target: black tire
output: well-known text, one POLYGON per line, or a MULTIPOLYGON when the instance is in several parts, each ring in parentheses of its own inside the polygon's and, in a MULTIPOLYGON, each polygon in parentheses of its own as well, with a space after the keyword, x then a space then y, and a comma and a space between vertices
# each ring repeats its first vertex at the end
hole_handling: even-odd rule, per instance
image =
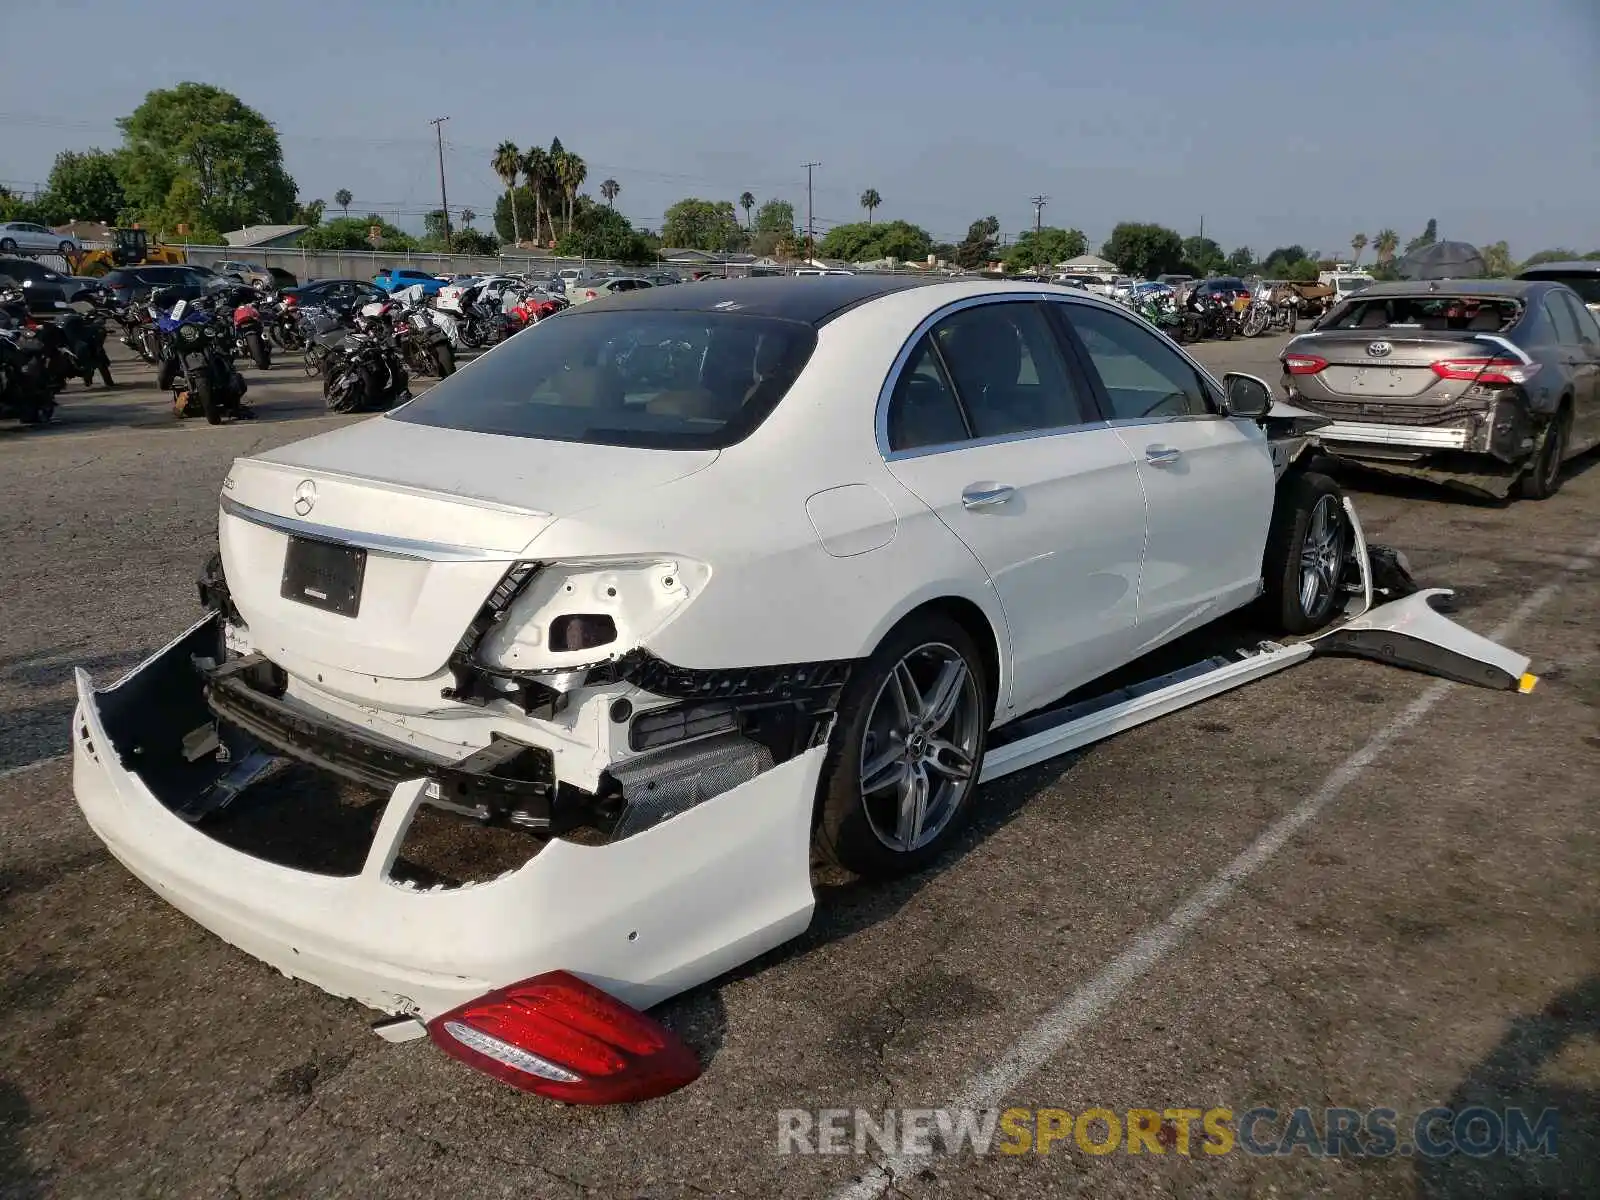
POLYGON ((456 367, 453 349, 447 344, 441 344, 432 348, 431 356, 435 370, 440 378, 444 378, 454 373, 456 367))
POLYGON ((1324 626, 1339 610, 1344 593, 1341 585, 1353 537, 1339 484, 1327 476, 1313 471, 1292 471, 1279 485, 1263 559, 1264 594, 1261 603, 1264 617, 1280 632, 1295 635, 1310 633, 1324 626), (1331 524, 1331 541, 1313 533, 1319 514, 1331 524), (1316 571, 1319 581, 1315 594, 1308 595, 1307 571, 1316 571), (1317 560, 1308 563, 1308 554, 1317 560))
POLYGON ((77 251, 72 242, 63 240, 58 246, 58 250, 63 257, 69 257, 77 251))
POLYGON ((177 360, 164 360, 159 364, 157 376, 157 385, 160 390, 170 390, 175 383, 179 370, 177 360))
POLYGON ((14 239, 10 238, 0 239, 0 253, 11 254, 15 253, 17 249, 17 245, 14 239))
POLYGON ((222 421, 222 411, 211 380, 202 376, 194 381, 195 394, 207 423, 211 425, 220 425, 222 421))
POLYGON ((159 333, 146 327, 140 333, 138 340, 139 344, 138 349, 141 357, 146 361, 153 364, 158 364, 160 360, 160 348, 159 333))
POLYGON ((259 331, 252 331, 246 335, 246 345, 253 363, 258 369, 265 370, 269 369, 271 365, 271 352, 259 331))
POLYGON ((1532 500, 1548 499, 1560 490, 1562 467, 1568 440, 1570 436, 1571 409, 1564 400, 1555 417, 1547 424, 1533 460, 1518 482, 1518 493, 1521 498, 1532 500))
POLYGON ((106 388, 115 388, 116 384, 111 373, 109 358, 103 349, 98 354, 98 370, 103 383, 106 388))
POLYGON ((865 878, 891 878, 920 870, 944 852, 970 819, 994 704, 994 682, 989 679, 983 656, 967 631, 950 616, 930 611, 910 618, 892 630, 869 658, 854 672, 842 695, 819 782, 815 836, 819 851, 832 863, 865 878), (879 700, 901 663, 926 651, 933 654, 949 651, 963 660, 974 691, 970 699, 976 715, 968 716, 967 699, 949 724, 965 719, 975 720, 976 732, 966 739, 972 746, 970 773, 963 786, 952 782, 948 813, 926 843, 908 850, 891 847, 876 831, 861 781, 863 752, 878 735, 870 728, 879 700))

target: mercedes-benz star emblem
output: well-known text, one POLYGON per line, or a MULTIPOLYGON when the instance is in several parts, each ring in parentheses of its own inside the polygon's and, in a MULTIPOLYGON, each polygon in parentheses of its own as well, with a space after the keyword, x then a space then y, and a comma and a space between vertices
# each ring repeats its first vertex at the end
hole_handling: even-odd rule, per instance
POLYGON ((1369 356, 1378 357, 1388 356, 1392 351, 1392 344, 1385 341, 1376 341, 1369 344, 1367 348, 1367 352, 1369 356))
POLYGON ((293 507, 296 514, 302 517, 307 516, 315 506, 317 498, 317 489, 313 480, 308 479, 300 482, 295 489, 293 507))

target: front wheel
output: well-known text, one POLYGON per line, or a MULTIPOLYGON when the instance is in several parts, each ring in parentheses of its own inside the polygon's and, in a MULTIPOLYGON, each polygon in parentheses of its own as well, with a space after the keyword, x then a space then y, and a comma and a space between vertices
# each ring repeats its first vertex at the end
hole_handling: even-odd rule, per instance
POLYGON ((993 684, 977 645, 961 625, 946 615, 926 612, 897 626, 852 676, 842 695, 819 786, 816 837, 819 849, 833 863, 864 877, 893 877, 921 869, 943 852, 970 818, 993 708, 993 684))
POLYGON ((254 364, 258 369, 265 370, 269 369, 271 364, 271 356, 270 351, 260 331, 252 331, 247 333, 245 338, 247 349, 254 364))
POLYGON ((211 380, 203 374, 195 378, 193 385, 195 397, 198 401, 206 422, 211 425, 220 425, 222 421, 222 412, 215 388, 211 380))
POLYGON ((1266 331, 1268 316, 1267 310, 1260 306, 1252 306, 1246 315, 1242 331, 1243 335, 1248 338, 1258 337, 1266 331))
POLYGON ((1307 471, 1290 474, 1280 486, 1264 552, 1263 575, 1265 589, 1262 601, 1265 615, 1279 631, 1294 635, 1310 633, 1322 627, 1334 616, 1341 597, 1345 563, 1353 538, 1339 485, 1325 474, 1307 471))
POLYGON ((432 348, 431 355, 436 372, 440 378, 448 377, 456 371, 456 366, 453 351, 448 344, 441 343, 432 348))

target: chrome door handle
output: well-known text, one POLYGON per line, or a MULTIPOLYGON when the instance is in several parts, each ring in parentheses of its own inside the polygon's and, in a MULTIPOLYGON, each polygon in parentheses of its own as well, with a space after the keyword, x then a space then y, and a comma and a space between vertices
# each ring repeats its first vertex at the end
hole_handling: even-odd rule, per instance
POLYGON ((1001 485, 990 487, 982 487, 973 484, 963 491, 961 499, 963 506, 969 510, 996 507, 1005 504, 1013 497, 1015 489, 1009 486, 1001 485))
POLYGON ((1174 464, 1181 458, 1181 453, 1178 449, 1157 445, 1153 445, 1146 448, 1145 457, 1148 463, 1155 466, 1166 466, 1174 464))

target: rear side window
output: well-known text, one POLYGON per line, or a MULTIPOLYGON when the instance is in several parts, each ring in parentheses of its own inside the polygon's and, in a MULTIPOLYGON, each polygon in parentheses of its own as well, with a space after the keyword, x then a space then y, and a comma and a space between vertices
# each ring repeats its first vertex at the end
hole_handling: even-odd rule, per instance
POLYGON ((726 312, 607 309, 595 312, 569 311, 522 332, 389 415, 390 419, 475 432, 597 444, 666 449, 716 449, 741 441, 763 421, 793 385, 816 347, 816 332, 805 323, 726 312))
POLYGON ((1067 372, 1054 331, 1038 303, 1005 302, 980 305, 957 311, 934 326, 932 334, 972 428, 972 435, 979 439, 1070 427, 1093 419, 1090 406, 1067 372))
POLYGON ((901 371, 888 407, 888 442, 890 451, 901 451, 961 442, 969 439, 971 434, 951 383, 936 350, 930 332, 922 337, 901 371))

